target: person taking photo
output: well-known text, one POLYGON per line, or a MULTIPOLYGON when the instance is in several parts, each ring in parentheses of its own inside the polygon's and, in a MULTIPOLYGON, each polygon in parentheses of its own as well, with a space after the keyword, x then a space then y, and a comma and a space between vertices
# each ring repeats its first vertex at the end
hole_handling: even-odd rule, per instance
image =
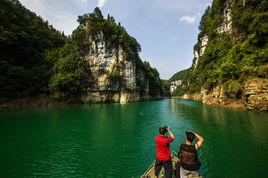
POLYGON ((176 172, 177 177, 183 178, 187 178, 190 175, 194 176, 198 176, 199 175, 198 171, 201 165, 201 163, 198 158, 197 149, 198 151, 201 147, 204 140, 203 137, 192 131, 187 131, 186 134, 186 138, 185 143, 180 145, 180 150, 179 154, 180 162, 180 171, 176 172), (197 140, 196 144, 193 144, 193 142, 196 137, 197 139, 197 140), (178 174, 179 172, 180 176, 178 174))
POLYGON ((174 140, 174 136, 170 130, 170 128, 166 126, 159 128, 159 135, 155 137, 156 147, 156 152, 155 171, 155 176, 158 177, 162 168, 163 167, 164 167, 165 175, 166 178, 172 178, 173 166, 172 167, 171 155, 171 151, 169 145, 174 140), (169 136, 167 136, 167 133, 169 133, 169 136))

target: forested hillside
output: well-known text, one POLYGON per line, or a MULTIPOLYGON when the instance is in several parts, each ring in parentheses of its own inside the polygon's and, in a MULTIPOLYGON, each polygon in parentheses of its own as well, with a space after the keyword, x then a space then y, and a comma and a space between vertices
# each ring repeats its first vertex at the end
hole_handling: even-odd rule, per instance
MULTIPOLYGON (((148 62, 144 62, 140 59, 139 54, 141 47, 135 38, 131 37, 120 23, 117 24, 113 16, 108 15, 107 19, 103 17, 102 13, 99 8, 95 8, 94 12, 86 14, 78 17, 79 26, 75 29, 65 45, 60 50, 52 51, 50 54, 56 62, 53 71, 53 75, 50 82, 50 89, 55 92, 64 97, 71 97, 93 92, 98 91, 102 93, 117 92, 125 90, 137 90, 141 95, 148 94, 151 96, 162 95, 162 85, 158 71, 154 68, 152 68, 148 62), (142 77, 138 76, 141 71, 142 77)), ((105 100, 114 100, 105 94, 104 95, 105 100)))
POLYGON ((9 99, 41 96, 55 96, 62 99, 78 99, 82 96, 87 99, 86 102, 107 102, 112 101, 117 102, 122 95, 124 101, 160 96, 163 94, 162 83, 159 77, 158 71, 150 66, 149 62, 144 62, 140 59, 139 54, 141 47, 134 37, 130 36, 125 29, 120 23, 116 23, 114 17, 110 15, 106 18, 104 18, 99 8, 95 8, 94 12, 85 14, 78 17, 79 25, 68 38, 63 33, 56 30, 39 16, 23 7, 18 0, 1 0, 0 3, 0 72, 0 99, 9 99))
POLYGON ((234 98, 240 98, 243 92, 243 83, 248 79, 257 77, 258 78, 268 78, 268 1, 258 0, 214 0, 211 6, 207 8, 200 22, 199 28, 200 32, 198 36, 198 41, 194 48, 194 53, 195 55, 188 79, 190 82, 185 92, 190 93, 200 92, 202 87, 210 91, 217 86, 223 86, 225 95, 234 98))
POLYGON ((168 80, 169 82, 169 83, 173 81, 180 80, 187 81, 189 79, 189 75, 190 69, 191 68, 180 71, 176 73, 168 80))
POLYGON ((183 70, 176 73, 168 80, 168 85, 170 86, 169 90, 170 90, 172 96, 181 96, 186 92, 188 91, 189 78, 190 72, 190 68, 183 70), (171 90, 172 86, 174 89, 173 88, 171 92, 171 90), (177 85, 176 82, 179 82, 177 85))
POLYGON ((42 93, 48 93, 48 84, 51 74, 51 66, 53 66, 53 61, 47 60, 46 53, 50 50, 63 46, 66 38, 63 34, 55 29, 40 17, 25 8, 16 0, 1 0, 0 3, 0 74, 0 97, 9 98, 13 98, 31 96, 42 93))

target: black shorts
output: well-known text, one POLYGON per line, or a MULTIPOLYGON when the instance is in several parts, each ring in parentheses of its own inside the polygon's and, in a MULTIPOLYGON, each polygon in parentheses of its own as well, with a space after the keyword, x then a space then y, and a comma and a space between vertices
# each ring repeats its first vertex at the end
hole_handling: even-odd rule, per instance
POLYGON ((155 165, 155 175, 158 177, 162 168, 163 165, 164 167, 165 173, 165 177, 168 178, 172 178, 172 176, 173 168, 171 159, 170 159, 166 161, 157 160, 156 158, 155 165))

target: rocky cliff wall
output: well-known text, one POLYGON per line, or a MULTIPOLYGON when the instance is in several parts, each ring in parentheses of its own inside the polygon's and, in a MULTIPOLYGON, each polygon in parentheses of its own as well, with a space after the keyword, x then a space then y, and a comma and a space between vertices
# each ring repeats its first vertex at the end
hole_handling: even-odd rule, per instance
POLYGON ((245 82, 244 89, 245 100, 249 109, 268 110, 268 79, 252 79, 245 82))
POLYGON ((198 63, 200 58, 204 53, 206 46, 208 42, 208 37, 209 36, 205 35, 200 38, 200 43, 199 41, 200 45, 200 48, 195 50, 194 51, 194 57, 193 64, 194 68, 196 67, 198 63))
POLYGON ((255 79, 250 79, 245 82, 244 82, 242 94, 242 99, 236 99, 227 97, 224 92, 224 87, 222 86, 217 86, 210 91, 206 89, 202 88, 200 93, 190 94, 185 94, 181 97, 184 99, 191 99, 198 100, 202 101, 202 103, 215 106, 221 106, 231 108, 243 109, 254 110, 268 111, 268 79, 254 78, 255 79))
POLYGON ((266 52, 267 48, 267 40, 263 38, 265 32, 264 28, 260 30, 254 27, 265 25, 267 21, 260 21, 259 18, 263 16, 264 10, 262 10, 263 4, 259 2, 252 3, 242 0, 235 1, 229 0, 218 1, 214 0, 211 6, 208 7, 201 19, 199 27, 200 31, 196 45, 194 47, 194 59, 187 79, 189 83, 181 88, 178 94, 186 93, 182 98, 200 100, 204 103, 212 105, 216 105, 235 108, 240 108, 254 110, 268 110, 268 94, 267 87, 268 73, 266 52), (255 43, 252 41, 261 41, 261 43, 255 43), (255 34, 263 34, 258 36, 255 34), (251 62, 247 62, 250 58, 251 62), (195 94, 187 94, 195 92, 195 94))
MULTIPOLYGON (((222 20, 217 29, 217 33, 220 34, 224 33, 229 34, 233 33, 232 32, 232 19, 231 12, 232 14, 231 5, 232 1, 230 0, 226 0, 223 4, 223 16, 222 20)), ((199 47, 195 49, 194 50, 194 56, 193 63, 193 67, 196 68, 200 59, 204 53, 207 45, 209 41, 209 38, 207 34, 203 34, 202 36, 198 37, 198 41, 199 47)))
POLYGON ((108 41, 105 40, 104 34, 101 32, 97 35, 89 37, 89 45, 85 54, 84 58, 88 63, 90 68, 92 81, 90 86, 89 86, 87 94, 82 97, 83 102, 117 102, 124 103, 130 101, 136 101, 145 98, 149 98, 148 91, 149 93, 149 81, 146 77, 145 71, 137 69, 135 61, 125 52, 121 46, 115 47, 110 45, 108 41), (144 91, 141 95, 140 91, 142 89, 137 85, 137 81, 140 81, 144 83, 143 90, 144 91))

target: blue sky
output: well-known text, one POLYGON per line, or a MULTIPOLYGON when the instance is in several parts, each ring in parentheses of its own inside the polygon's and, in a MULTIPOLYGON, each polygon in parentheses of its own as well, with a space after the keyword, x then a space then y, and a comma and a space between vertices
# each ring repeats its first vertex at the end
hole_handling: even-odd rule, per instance
POLYGON ((168 79, 175 73, 191 66, 193 57, 193 47, 197 40, 199 22, 202 15, 207 6, 211 4, 211 0, 20 0, 21 3, 27 8, 39 15, 45 20, 47 20, 57 29, 63 31, 68 35, 77 27, 77 16, 90 12, 97 6, 102 10, 104 16, 107 17, 108 13, 114 16, 117 22, 120 22, 125 27, 129 34, 136 38, 142 47, 141 58, 150 62, 153 67, 157 68, 162 79, 168 79))

